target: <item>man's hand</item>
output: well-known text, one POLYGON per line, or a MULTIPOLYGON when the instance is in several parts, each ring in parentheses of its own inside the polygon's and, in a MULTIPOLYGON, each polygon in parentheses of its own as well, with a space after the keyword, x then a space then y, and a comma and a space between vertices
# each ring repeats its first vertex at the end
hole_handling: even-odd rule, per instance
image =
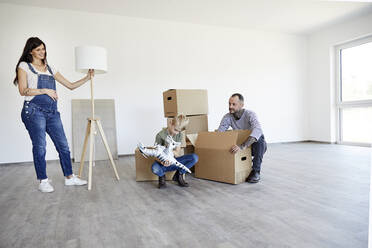
POLYGON ((241 148, 239 146, 235 145, 233 145, 230 150, 230 152, 234 154, 241 150, 241 148))

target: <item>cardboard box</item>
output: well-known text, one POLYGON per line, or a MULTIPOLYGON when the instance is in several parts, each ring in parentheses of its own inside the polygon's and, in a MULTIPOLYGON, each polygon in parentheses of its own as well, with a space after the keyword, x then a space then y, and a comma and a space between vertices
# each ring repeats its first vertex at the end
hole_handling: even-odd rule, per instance
POLYGON ((205 179, 234 184, 238 184, 244 182, 251 170, 252 164, 251 149, 249 148, 240 151, 235 154, 230 153, 230 148, 235 144, 239 145, 245 141, 250 135, 251 131, 247 130, 234 130, 236 131, 218 132, 202 132, 197 135, 188 135, 189 140, 195 145, 195 153, 199 156, 199 160, 195 167, 195 177, 205 179))
MULTIPOLYGON (((135 151, 135 155, 136 175, 136 181, 153 181, 158 180, 158 176, 152 173, 151 167, 155 160, 154 158, 146 158, 139 152, 138 147, 135 151)), ((171 171, 173 172, 167 172, 166 175, 166 180, 172 180, 173 174, 174 176, 175 171, 171 171)))
MULTIPOLYGON (((193 145, 188 141, 186 146, 184 149, 183 147, 184 155, 189 154, 195 153, 195 149, 193 145)), ((194 166, 190 169, 194 174, 195 170, 195 166, 194 166)))
POLYGON ((197 134, 197 133, 205 131, 208 132, 208 115, 198 115, 194 116, 187 116, 188 120, 189 118, 189 123, 186 128, 186 134, 197 134))
POLYGON ((188 154, 195 153, 195 149, 193 145, 188 142, 186 146, 186 147, 183 148, 184 154, 188 154))
POLYGON ((196 134, 203 131, 208 131, 208 120, 207 115, 202 115, 200 116, 195 116, 187 117, 191 120, 190 121, 187 127, 184 131, 180 132, 182 133, 181 148, 185 148, 187 146, 186 141, 187 143, 187 135, 190 134, 196 134))
POLYGON ((208 99, 207 90, 193 89, 170 89, 170 90, 163 92, 164 114, 165 117, 172 117, 176 116, 180 113, 187 115, 204 115, 208 114, 208 99))
MULTIPOLYGON (((187 117, 189 120, 189 124, 187 125, 185 130, 183 131, 182 132, 186 142, 186 135, 189 134, 196 134, 200 132, 207 131, 208 131, 208 115, 197 115, 195 116, 187 116, 187 117)), ((167 122, 168 122, 173 118, 168 118, 167 122)), ((186 144, 182 143, 182 147, 185 147, 185 145, 186 144)))

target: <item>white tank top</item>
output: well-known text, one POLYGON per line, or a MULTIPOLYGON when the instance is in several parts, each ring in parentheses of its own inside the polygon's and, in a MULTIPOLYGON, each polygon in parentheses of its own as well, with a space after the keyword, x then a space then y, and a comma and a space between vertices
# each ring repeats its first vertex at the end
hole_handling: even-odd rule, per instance
MULTIPOLYGON (((27 80, 27 87, 31 89, 37 89, 37 84, 38 78, 37 74, 33 73, 26 62, 21 62, 18 67, 19 68, 20 68, 26 72, 27 80)), ((34 66, 33 69, 39 74, 41 74, 54 76, 58 71, 53 67, 49 65, 50 68, 53 73, 53 75, 50 74, 49 70, 45 71, 47 72, 38 71, 34 66)), ((25 96, 25 101, 30 101, 36 96, 25 96)))

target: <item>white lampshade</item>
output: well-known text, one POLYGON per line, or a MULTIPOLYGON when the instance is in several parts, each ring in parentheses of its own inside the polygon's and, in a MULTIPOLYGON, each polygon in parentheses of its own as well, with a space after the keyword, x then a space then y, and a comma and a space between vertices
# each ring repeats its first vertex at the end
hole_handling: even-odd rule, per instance
POLYGON ((84 73, 87 73, 89 69, 93 69, 95 70, 95 74, 99 74, 106 73, 107 71, 107 54, 106 49, 102 47, 92 46, 77 46, 79 47, 75 47, 75 65, 76 71, 84 73))

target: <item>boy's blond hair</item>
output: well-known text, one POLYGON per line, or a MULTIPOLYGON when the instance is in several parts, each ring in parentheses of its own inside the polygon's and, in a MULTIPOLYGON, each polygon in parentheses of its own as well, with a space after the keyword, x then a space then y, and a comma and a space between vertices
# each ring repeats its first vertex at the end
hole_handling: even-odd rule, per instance
POLYGON ((168 119, 169 123, 175 126, 178 130, 182 131, 186 129, 186 128, 189 123, 189 118, 182 114, 180 114, 175 117, 171 118, 168 119))

